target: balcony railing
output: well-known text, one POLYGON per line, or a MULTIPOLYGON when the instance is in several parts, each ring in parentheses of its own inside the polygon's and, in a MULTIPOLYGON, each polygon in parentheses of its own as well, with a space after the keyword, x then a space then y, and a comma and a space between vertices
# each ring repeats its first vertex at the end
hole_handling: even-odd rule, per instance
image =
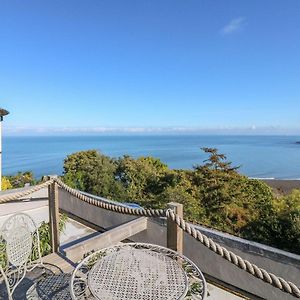
MULTIPOLYGON (((210 238, 199 228, 183 220, 183 205, 176 203, 170 203, 166 209, 159 210, 155 209, 131 208, 106 199, 102 199, 71 188, 55 177, 51 177, 48 181, 25 191, 0 196, 0 204, 16 200, 39 190, 48 188, 49 202, 49 216, 51 243, 53 255, 48 257, 48 261, 55 261, 67 269, 67 262, 77 262, 89 252, 106 247, 127 239, 140 242, 148 242, 165 246, 180 253, 184 253, 197 263, 207 276, 218 280, 237 290, 241 290, 260 297, 271 299, 290 299, 291 297, 300 298, 300 291, 296 284, 275 275, 241 257, 210 238), (76 220, 97 226, 105 232, 67 247, 61 247, 59 236, 59 211, 64 211, 76 220), (253 280, 248 276, 252 274, 253 280)), ((299 260, 295 259, 295 265, 286 265, 287 270, 283 273, 298 281, 300 276, 299 260)), ((237 250, 243 254, 244 251, 237 250)))

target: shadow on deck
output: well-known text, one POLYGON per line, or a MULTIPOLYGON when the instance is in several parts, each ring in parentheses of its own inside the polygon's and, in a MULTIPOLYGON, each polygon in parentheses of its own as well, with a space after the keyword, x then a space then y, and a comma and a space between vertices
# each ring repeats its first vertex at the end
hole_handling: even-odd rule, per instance
MULTIPOLYGON (((20 283, 17 287, 13 295, 14 300, 18 300, 31 299, 29 300, 40 299, 67 300, 71 299, 69 289, 69 285, 71 274, 63 272, 59 265, 49 264, 45 263, 45 268, 37 268, 33 271, 26 274, 26 276, 20 283)), ((0 287, 0 299, 7 300, 8 298, 4 282, 1 282, 0 287)), ((51 255, 45 257, 45 261, 50 260, 56 263, 60 260, 51 255)), ((62 267, 66 266, 65 264, 61 264, 62 267)), ((68 268, 65 270, 69 270, 68 268)))

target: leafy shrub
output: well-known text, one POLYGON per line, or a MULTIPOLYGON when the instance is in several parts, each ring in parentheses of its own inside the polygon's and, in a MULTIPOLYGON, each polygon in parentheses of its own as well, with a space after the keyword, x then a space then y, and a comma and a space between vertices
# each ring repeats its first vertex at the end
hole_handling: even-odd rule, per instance
POLYGON ((208 157, 202 165, 198 165, 192 170, 172 170, 158 159, 151 157, 142 157, 135 159, 129 156, 124 156, 118 159, 113 159, 94 150, 77 152, 67 157, 64 166, 64 181, 70 186, 90 193, 120 201, 137 203, 146 208, 165 208, 167 203, 174 201, 184 204, 184 217, 190 221, 201 224, 239 236, 300 254, 300 192, 294 192, 288 196, 280 198, 276 197, 269 186, 260 180, 251 179, 238 173, 239 168, 231 165, 224 154, 219 154, 216 148, 202 148, 208 157))
POLYGON ((74 188, 90 193, 109 198, 113 197, 118 191, 118 185, 114 178, 117 165, 115 161, 107 156, 101 154, 95 150, 90 150, 88 151, 83 151, 72 154, 67 157, 64 162, 64 179, 65 183, 74 188))
POLYGON ((3 192, 5 190, 11 189, 12 187, 12 186, 8 178, 6 177, 2 177, 2 181, 1 184, 3 192))
POLYGON ((37 182, 35 180, 32 172, 26 171, 28 172, 18 172, 16 175, 8 176, 7 177, 11 185, 11 188, 20 188, 25 186, 25 184, 28 184, 33 185, 37 182))
MULTIPOLYGON (((39 233, 40 243, 40 247, 41 255, 44 256, 45 256, 51 253, 50 235, 50 231, 49 222, 47 222, 43 221, 38 229, 39 233)), ((61 233, 64 231, 68 217, 64 214, 60 214, 59 223, 59 232, 61 233)), ((37 253, 34 254, 35 257, 33 258, 37 258, 37 253)))
POLYGON ((246 238, 258 241, 285 250, 300 254, 300 190, 294 190, 291 194, 282 197, 274 198, 272 209, 272 212, 254 220, 245 226, 241 235, 246 238))

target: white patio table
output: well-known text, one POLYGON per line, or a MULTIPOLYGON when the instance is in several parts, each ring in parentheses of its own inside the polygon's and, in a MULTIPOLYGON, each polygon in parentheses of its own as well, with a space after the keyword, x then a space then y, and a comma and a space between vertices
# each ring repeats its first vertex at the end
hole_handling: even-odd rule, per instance
POLYGON ((71 277, 70 292, 73 299, 125 300, 159 300, 192 299, 205 299, 207 290, 205 278, 199 268, 190 260, 186 257, 178 253, 167 248, 151 244, 139 243, 125 243, 97 251, 91 254, 78 264, 71 277))

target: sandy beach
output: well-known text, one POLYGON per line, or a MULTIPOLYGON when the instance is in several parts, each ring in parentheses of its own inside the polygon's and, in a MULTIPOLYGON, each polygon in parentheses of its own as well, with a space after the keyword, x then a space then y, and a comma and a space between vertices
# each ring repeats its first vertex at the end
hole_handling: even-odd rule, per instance
POLYGON ((274 189, 277 193, 286 195, 286 194, 290 193, 293 189, 300 189, 300 179, 298 180, 288 180, 270 179, 262 179, 262 181, 263 181, 274 189))

